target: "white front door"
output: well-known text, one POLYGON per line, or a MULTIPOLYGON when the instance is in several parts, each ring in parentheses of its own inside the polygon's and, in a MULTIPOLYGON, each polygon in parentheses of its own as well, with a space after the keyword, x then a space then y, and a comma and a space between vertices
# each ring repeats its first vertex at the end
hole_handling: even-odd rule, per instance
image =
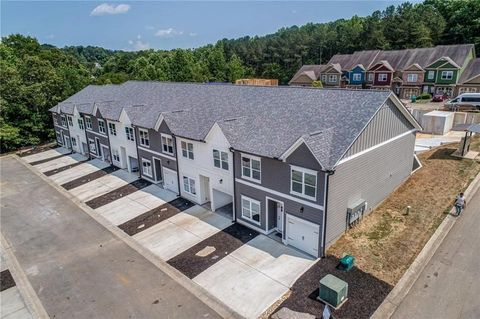
POLYGON ((69 148, 69 149, 71 148, 70 139, 68 136, 64 136, 65 142, 65 147, 69 148))
POLYGON ((276 230, 281 233, 283 233, 283 223, 284 215, 283 204, 279 202, 277 202, 276 207, 276 213, 277 217, 276 224, 276 230))
POLYGON ((172 191, 176 193, 178 193, 178 183, 177 174, 176 172, 169 169, 166 169, 164 166, 163 170, 164 184, 164 188, 172 191))
POLYGON ((315 224, 287 214, 286 227, 286 244, 293 246, 313 256, 318 257, 319 231, 319 226, 315 224))

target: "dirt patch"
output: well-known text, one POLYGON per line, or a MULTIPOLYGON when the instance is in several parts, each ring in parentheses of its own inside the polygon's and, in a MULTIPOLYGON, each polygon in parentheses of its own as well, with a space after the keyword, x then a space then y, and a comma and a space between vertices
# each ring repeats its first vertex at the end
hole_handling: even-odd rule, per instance
POLYGON ((69 190, 70 190, 94 180, 102 177, 112 173, 118 170, 119 170, 119 168, 115 166, 111 165, 111 166, 99 170, 83 176, 61 185, 64 189, 69 190))
POLYGON ((36 146, 31 147, 33 146, 23 148, 17 151, 17 155, 21 157, 23 157, 39 153, 41 153, 48 150, 57 148, 59 147, 56 142, 50 142, 48 143, 36 146))
POLYGON ((62 172, 84 163, 89 161, 87 160, 83 160, 85 161, 80 161, 76 163, 75 163, 65 166, 59 168, 44 172, 42 173, 46 176, 51 176, 58 173, 62 172))
POLYGON ((112 191, 86 202, 86 204, 93 209, 95 209, 105 205, 123 197, 133 193, 152 184, 151 182, 142 179, 138 179, 138 180, 118 188, 112 191))
MULTIPOLYGON (((455 195, 464 190, 480 171, 480 163, 474 160, 462 159, 451 156, 459 144, 449 144, 420 154, 419 158, 423 166, 378 207, 356 226, 345 234, 329 249, 329 253, 339 258, 346 254, 350 254, 356 257, 356 265, 362 270, 391 285, 395 285, 416 257, 428 240, 451 209, 455 195), (407 206, 411 207, 410 214, 406 215, 407 206)), ((480 146, 480 135, 472 141, 471 150, 478 150, 480 146)))
POLYGON ((118 226, 122 230, 129 235, 132 236, 161 222, 181 212, 194 206, 195 204, 183 198, 180 197, 153 209, 126 222, 118 226))
POLYGON ((232 252, 259 235, 259 233, 251 229, 237 223, 234 224, 226 228, 167 261, 169 264, 179 270, 188 277, 192 279, 211 266, 221 260, 232 252), (212 253, 202 256, 203 255, 198 253, 204 251, 206 247, 214 247, 215 249, 212 253))
POLYGON ((68 153, 66 154, 62 154, 52 157, 36 161, 32 162, 28 163, 33 166, 45 163, 51 161, 67 156, 71 154, 72 153, 68 153))
POLYGON ((369 318, 383 301, 383 300, 394 287, 363 271, 356 267, 347 272, 336 269, 339 259, 334 256, 328 256, 318 261, 304 274, 295 282, 291 289, 291 295, 276 309, 280 310, 283 306, 295 311, 310 313, 318 318, 322 318, 324 304, 316 299, 319 292, 319 280, 329 273, 349 283, 348 284, 348 301, 337 310, 332 312, 335 318, 353 318, 358 319, 365 318, 369 318))
POLYGON ((1 272, 0 273, 0 291, 3 291, 12 287, 16 286, 16 284, 9 270, 8 269, 1 272))

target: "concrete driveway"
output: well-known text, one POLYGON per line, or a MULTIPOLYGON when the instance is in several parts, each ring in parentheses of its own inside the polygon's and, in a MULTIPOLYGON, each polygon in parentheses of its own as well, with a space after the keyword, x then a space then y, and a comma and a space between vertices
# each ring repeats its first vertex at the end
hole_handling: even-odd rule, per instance
POLYGON ((77 166, 56 174, 48 177, 57 184, 60 185, 64 184, 78 178, 97 171, 105 168, 109 166, 109 164, 103 161, 97 159, 93 159, 85 163, 83 163, 77 166))
POLYGON ((57 147, 59 148, 49 150, 39 153, 26 156, 22 157, 22 158, 25 162, 30 163, 55 157, 60 155, 69 154, 71 151, 68 149, 61 147, 57 147))
POLYGON ((74 154, 67 155, 60 158, 40 164, 36 165, 35 164, 35 168, 41 172, 44 172, 56 169, 65 166, 77 163, 81 161, 84 161, 88 159, 86 157, 82 155, 77 153, 72 153, 74 154))

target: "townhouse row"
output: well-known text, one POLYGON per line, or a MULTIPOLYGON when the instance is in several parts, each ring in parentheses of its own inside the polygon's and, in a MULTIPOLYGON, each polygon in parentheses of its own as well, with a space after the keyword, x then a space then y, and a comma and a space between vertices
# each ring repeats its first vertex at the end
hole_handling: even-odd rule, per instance
POLYGON ((324 256, 326 248, 357 220, 369 212, 409 176, 414 166, 414 151, 415 135, 420 126, 393 93, 387 91, 318 89, 292 87, 265 87, 129 81, 121 85, 89 86, 51 109, 58 143, 93 158, 97 158, 134 173, 200 205, 207 205, 214 211, 229 215, 232 220, 317 257, 324 256))
POLYGON ((298 86, 310 86, 313 81, 320 80, 324 87, 333 87, 393 90, 400 98, 409 99, 413 96, 418 96, 422 93, 444 93, 450 97, 469 92, 480 92, 480 59, 475 57, 474 45, 467 44, 463 45, 456 45, 438 46, 431 48, 424 48, 386 51, 379 50, 359 51, 349 54, 335 54, 326 65, 303 65, 288 84, 298 86))

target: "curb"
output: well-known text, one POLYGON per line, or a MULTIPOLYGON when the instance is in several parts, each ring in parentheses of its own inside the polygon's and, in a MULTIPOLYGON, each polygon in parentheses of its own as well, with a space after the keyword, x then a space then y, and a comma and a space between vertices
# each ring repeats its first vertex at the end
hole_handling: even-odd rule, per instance
POLYGON ((12 251, 11 246, 4 236, 0 232, 0 240, 6 259, 6 263, 15 281, 16 286, 19 291, 24 301, 27 308, 30 312, 33 318, 44 319, 50 318, 43 306, 35 291, 31 285, 26 275, 21 267, 12 251))
POLYGON ((125 233, 112 223, 72 195, 67 191, 49 179, 25 162, 18 155, 10 155, 12 157, 59 192, 68 199, 72 201, 88 215, 135 251, 145 258, 166 274, 172 279, 190 292, 201 301, 207 305, 216 312, 223 318, 234 319, 245 318, 219 300, 219 299, 212 295, 202 287, 197 284, 154 254, 125 233))
MULTIPOLYGON (((452 215, 456 209, 452 208, 449 213, 428 241, 419 254, 396 285, 377 309, 370 318, 373 319, 383 319, 390 318, 395 312, 397 308, 406 296, 434 254, 458 219, 452 215)), ((464 193, 468 203, 471 198, 480 188, 480 172, 466 189, 464 193)))

